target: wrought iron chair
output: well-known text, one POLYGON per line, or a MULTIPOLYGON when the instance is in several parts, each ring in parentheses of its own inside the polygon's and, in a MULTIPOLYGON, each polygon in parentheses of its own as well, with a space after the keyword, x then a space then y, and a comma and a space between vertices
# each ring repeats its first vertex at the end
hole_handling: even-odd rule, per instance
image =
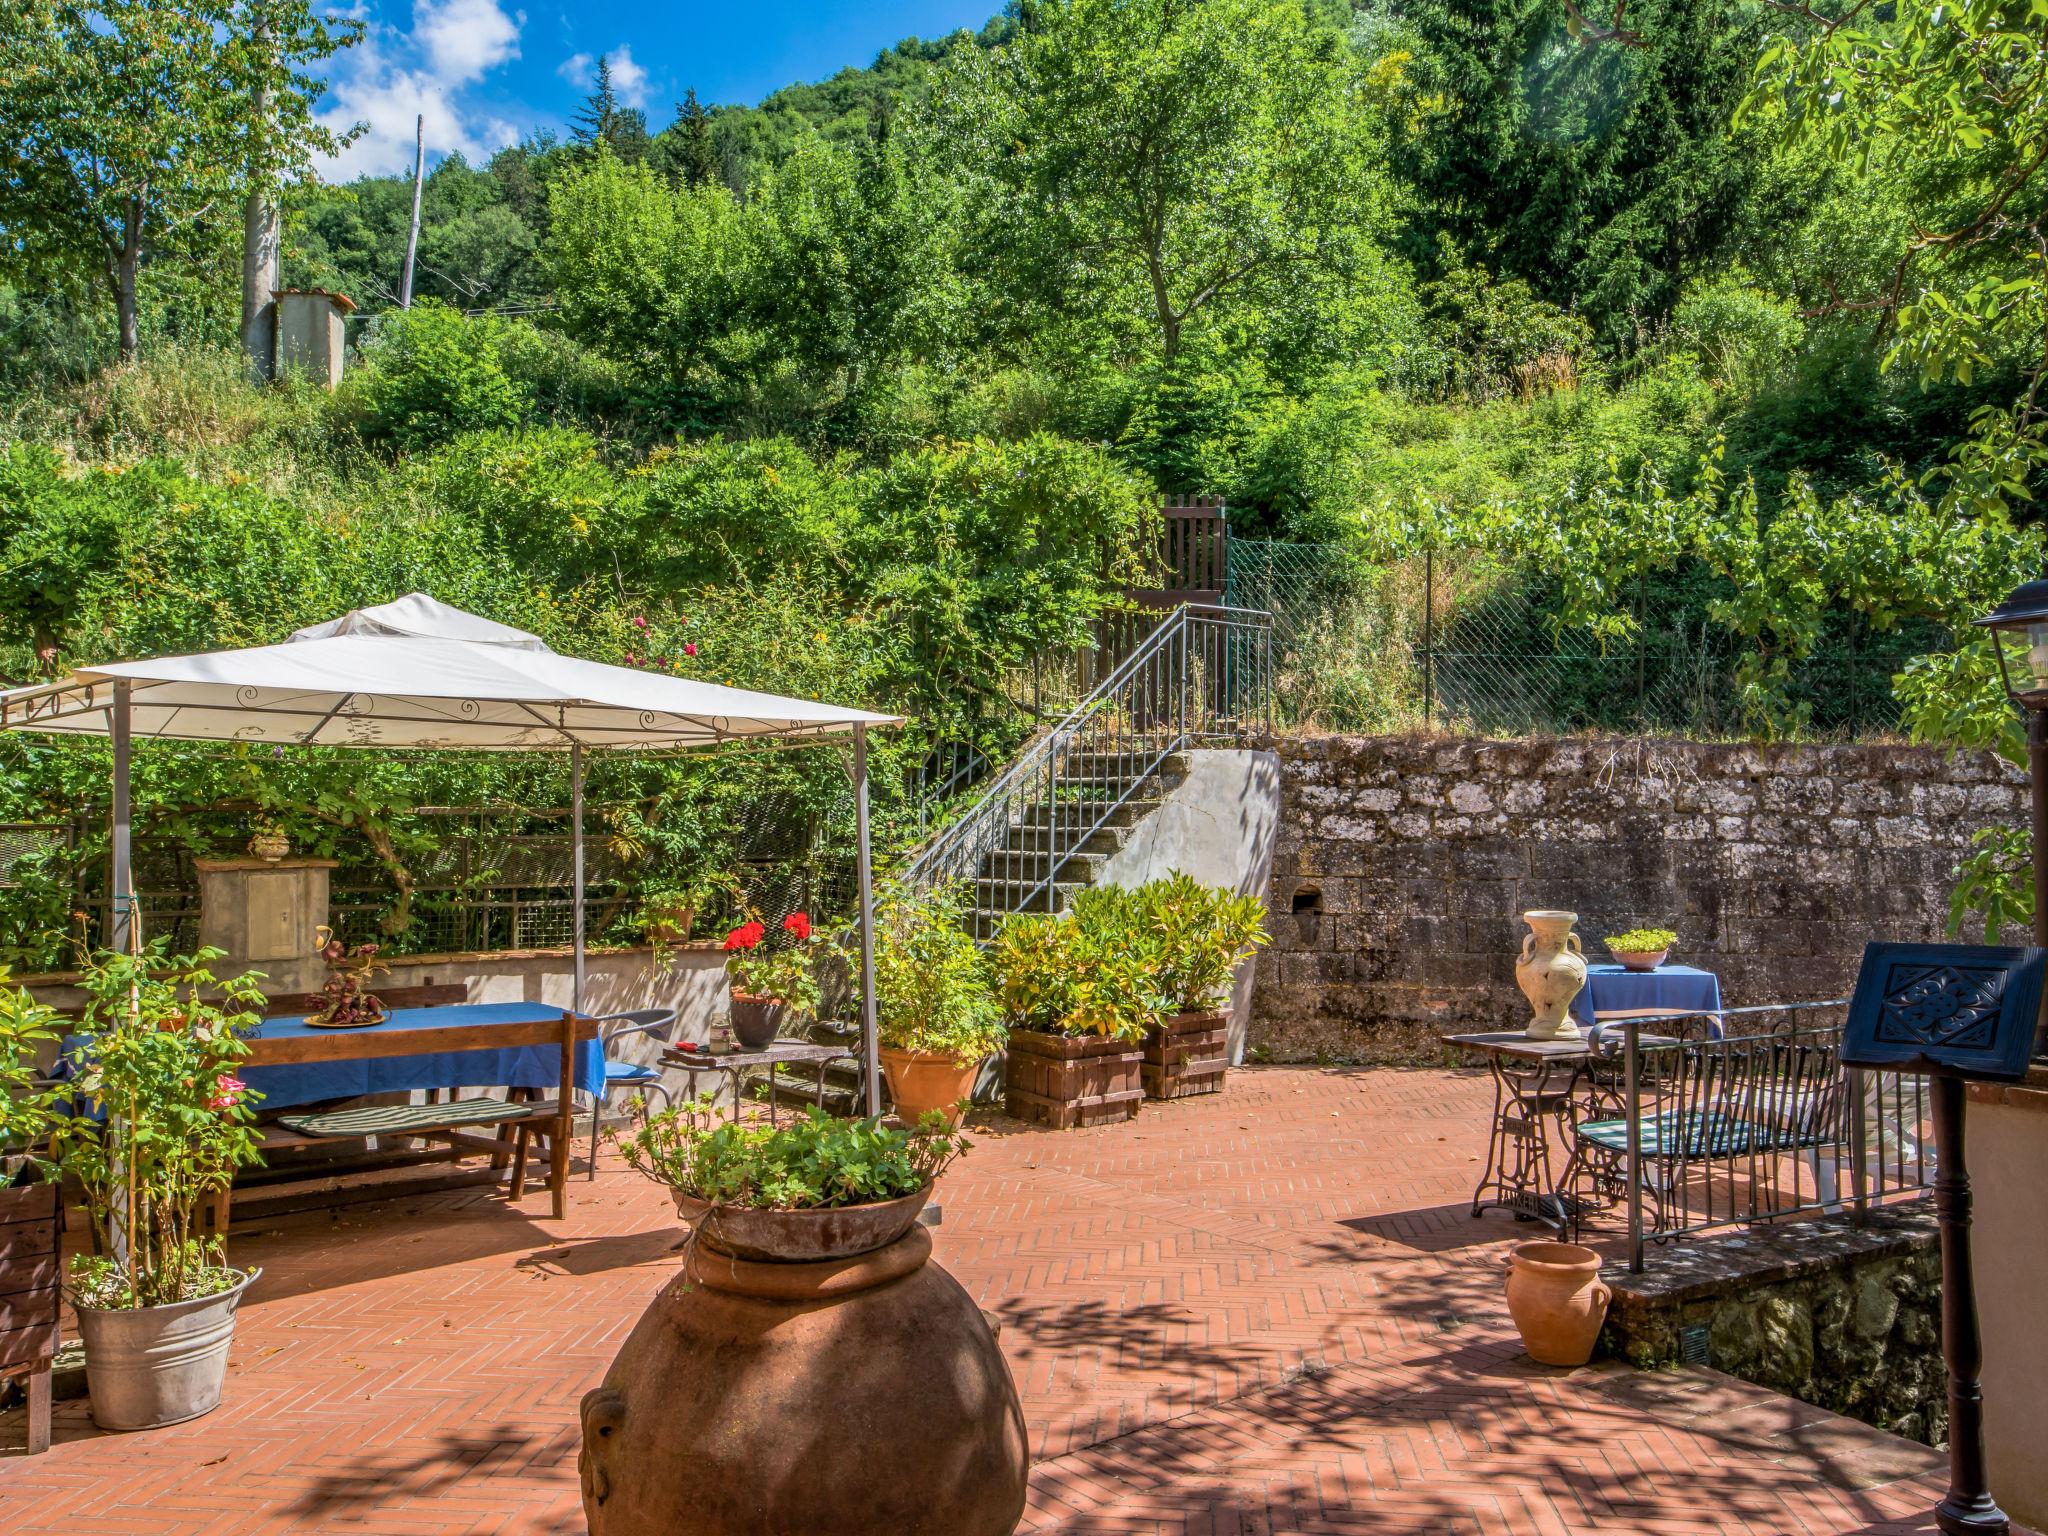
POLYGON ((631 1010, 598 1018, 600 1051, 603 1057, 603 1081, 592 1091, 593 1102, 589 1177, 595 1179, 601 1123, 614 1089, 627 1088, 659 1094, 664 1108, 672 1107, 673 1099, 659 1067, 614 1059, 612 1048, 616 1041, 635 1035, 658 1035, 663 1047, 672 1047, 681 1024, 681 1005, 675 1007, 631 1010))

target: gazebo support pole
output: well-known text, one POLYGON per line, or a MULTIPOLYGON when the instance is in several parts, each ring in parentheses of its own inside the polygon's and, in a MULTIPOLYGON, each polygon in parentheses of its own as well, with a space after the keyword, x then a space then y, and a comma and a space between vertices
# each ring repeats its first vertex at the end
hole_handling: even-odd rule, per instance
MULTIPOLYGON (((132 726, 132 683, 119 679, 113 683, 113 700, 109 724, 113 759, 109 882, 110 890, 108 948, 126 954, 137 948, 136 915, 133 909, 131 770, 132 726)), ((108 1224, 108 1237, 113 1259, 124 1265, 129 1261, 129 1221, 124 1178, 117 1173, 108 1224)))
POLYGON ((880 1116, 881 1094, 877 1041, 874 946, 874 921, 866 725, 858 722, 853 727, 853 772, 858 845, 857 860, 860 912, 860 942, 861 1042, 866 1115, 880 1116))
POLYGON ((572 744, 570 751, 573 832, 572 850, 573 944, 573 1012, 583 1013, 586 972, 584 804, 584 771, 583 750, 580 744, 572 744))
POLYGON ((105 942, 108 948, 121 953, 129 953, 134 939, 132 901, 131 785, 132 682, 117 679, 114 683, 110 730, 113 762, 109 884, 110 888, 109 929, 105 942))

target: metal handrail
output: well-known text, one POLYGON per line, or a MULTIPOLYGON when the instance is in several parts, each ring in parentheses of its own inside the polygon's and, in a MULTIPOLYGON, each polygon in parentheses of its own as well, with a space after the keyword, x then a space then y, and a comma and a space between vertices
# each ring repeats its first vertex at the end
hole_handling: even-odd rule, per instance
POLYGON ((898 875, 898 884, 910 890, 978 878, 990 856, 1007 851, 1021 861, 1043 862, 1042 874, 997 882, 1011 889, 1007 910, 1022 910, 1043 897, 1048 908, 1058 905, 1059 878, 1088 839, 1098 833, 1169 756, 1195 742, 1270 734, 1272 697, 1271 615, 1262 611, 1189 603, 1175 608, 1057 723, 1036 737, 971 807, 916 854, 898 875), (1006 848, 1013 831, 1024 832, 1038 847, 1006 848))

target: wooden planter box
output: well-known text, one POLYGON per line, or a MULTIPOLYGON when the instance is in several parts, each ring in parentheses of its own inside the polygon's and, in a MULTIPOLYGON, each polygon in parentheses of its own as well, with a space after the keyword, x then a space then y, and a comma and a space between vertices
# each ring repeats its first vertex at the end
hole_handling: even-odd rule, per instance
POLYGON ((1006 1101, 1010 1115, 1057 1130, 1119 1122, 1135 1117, 1144 1096, 1140 1075, 1141 1053, 1136 1042, 1095 1037, 1070 1037, 1031 1030, 1011 1029, 1006 1064, 1006 1101))
POLYGON ((60 1271, 60 1205, 56 1183, 0 1187, 0 1377, 29 1375, 29 1449, 32 1454, 48 1449, 50 1435, 50 1372, 57 1345, 60 1271))
POLYGON ((1221 1091, 1227 1069, 1227 1034, 1228 1010, 1170 1016, 1144 1034, 1141 1071, 1144 1097, 1155 1100, 1168 1100, 1221 1091))

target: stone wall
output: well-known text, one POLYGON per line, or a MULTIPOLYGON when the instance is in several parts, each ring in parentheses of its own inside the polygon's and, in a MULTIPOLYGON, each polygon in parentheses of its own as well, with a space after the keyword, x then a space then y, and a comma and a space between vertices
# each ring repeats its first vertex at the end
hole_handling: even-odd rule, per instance
POLYGON ((1930 1445, 1944 1444, 1947 1432, 1946 1373, 1940 1350, 1940 1254, 1930 1201, 1873 1211, 1862 1228, 1838 1218, 1703 1238, 1651 1251, 1645 1275, 1606 1274, 1615 1290, 1601 1347, 1645 1369, 1687 1361, 1700 1363, 1930 1445))
POLYGON ((1308 737, 1281 744, 1281 818, 1271 886, 1274 942, 1261 959, 1252 1032, 1253 1052, 1269 1059, 1434 1060, 1441 1032, 1509 1027, 1527 1014, 1512 977, 1526 908, 1574 909, 1589 954, 1602 959, 1599 936, 1639 924, 1679 931, 1676 958, 1717 970, 1730 1006, 1830 997, 1847 991, 1865 940, 1942 937, 1953 868, 1981 827, 2024 820, 2024 777, 1993 757, 1887 745, 1763 747, 1633 739, 1489 742, 1437 737, 1308 737))

